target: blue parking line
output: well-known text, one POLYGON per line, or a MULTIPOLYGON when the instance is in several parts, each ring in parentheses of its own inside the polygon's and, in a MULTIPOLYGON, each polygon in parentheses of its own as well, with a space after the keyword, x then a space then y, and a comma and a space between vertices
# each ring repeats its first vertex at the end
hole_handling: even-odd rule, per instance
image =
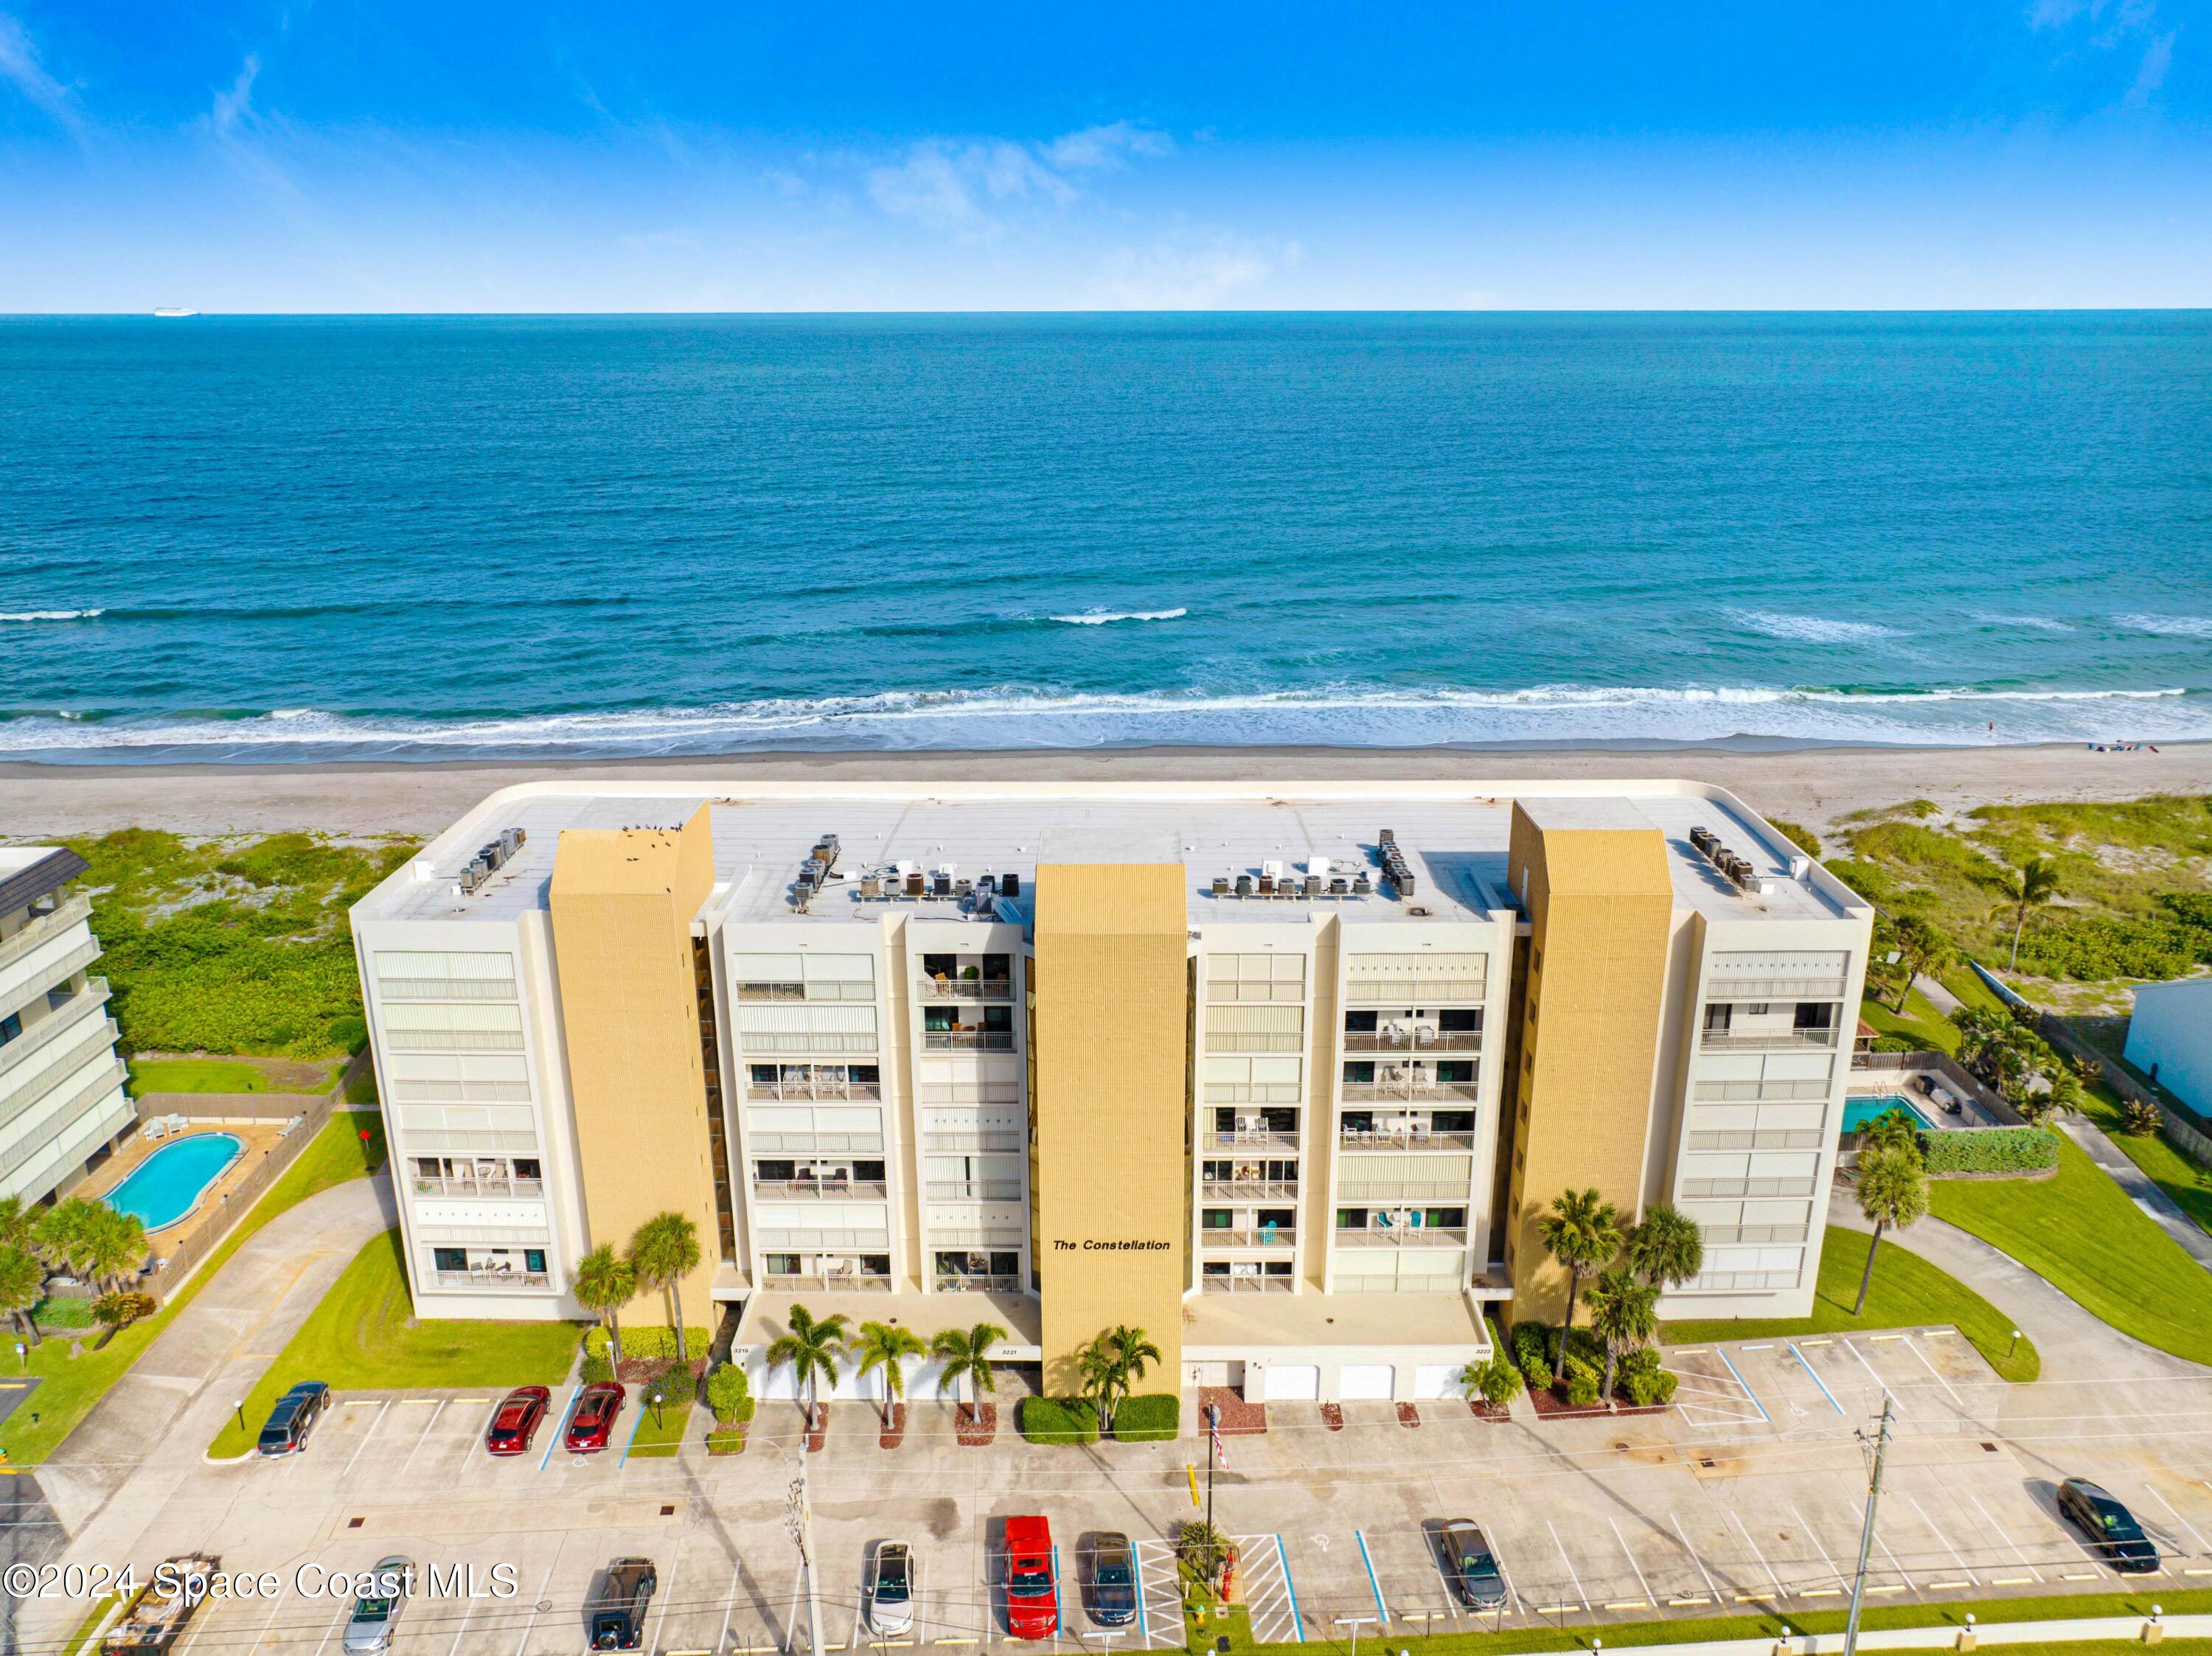
POLYGON ((1771 1418, 1723 1350, 1717 1346, 1715 1351, 1758 1411, 1763 1422, 1772 1424, 1771 1418))
POLYGON ((1785 1345, 1840 1416, 1845 1412, 1842 1406, 1813 1369, 1794 1342, 1784 1341, 1785 1345))
POLYGON ((1287 1553, 1279 1532, 1275 1536, 1278 1544, 1279 1563, 1284 1575, 1286 1594, 1289 1599, 1293 1618, 1293 1631, 1297 1642, 1304 1642, 1303 1626, 1287 1558, 1287 1553))
POLYGON ((1387 1605, 1380 1589, 1364 1535, 1364 1532, 1355 1529, 1355 1538, 1358 1542, 1379 1615, 1383 1623, 1387 1625, 1389 1619, 1387 1605))
POLYGON ((1060 1577, 1059 1567, 1057 1544, 1055 1541, 1049 1550, 1054 1619, 1054 1631, 1056 1637, 1063 1629, 1064 1616, 1060 1591, 1060 1577))
POLYGON ((567 1426, 582 1388, 580 1383, 572 1389, 570 1396, 563 1407, 544 1455, 541 1460, 541 1471, 550 1465, 550 1455, 563 1439, 567 1426))
MULTIPOLYGON (((1142 1559, 1133 1545, 1131 1567, 1135 1589, 1137 1617, 1140 1639, 1149 1648, 1148 1622, 1146 1611, 1147 1588, 1142 1559)), ((1096 1566, 1094 1558, 1094 1581, 1096 1566)))
POLYGON ((622 1455, 617 1464, 618 1470, 626 1465, 634 1441, 649 1410, 641 1404, 635 1411, 632 1430, 625 1442, 622 1455))

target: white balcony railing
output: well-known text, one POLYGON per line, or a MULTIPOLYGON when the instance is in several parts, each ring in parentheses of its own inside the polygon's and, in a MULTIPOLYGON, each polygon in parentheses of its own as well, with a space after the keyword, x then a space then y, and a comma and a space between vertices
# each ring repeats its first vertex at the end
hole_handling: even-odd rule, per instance
POLYGON ((1224 1149, 1247 1148, 1296 1151, 1300 1146, 1300 1137, 1296 1131, 1273 1131, 1263 1130, 1238 1130, 1229 1131, 1215 1131, 1202 1137, 1212 1148, 1224 1149))
POLYGON ((923 999, 952 999, 975 1001, 1011 1001, 1014 998, 1012 981, 1009 979, 949 979, 922 977, 917 981, 917 992, 923 999))
POLYGON ((1343 1050, 1347 1052, 1473 1052, 1480 1051, 1484 1037, 1480 1031, 1439 1031, 1419 1026, 1400 1031, 1346 1032, 1343 1037, 1343 1050))
POLYGON ((1295 1278, 1286 1276, 1204 1274, 1200 1279, 1202 1291, 1208 1293, 1295 1293, 1295 1278))
POLYGON ((1012 1275, 968 1275, 940 1274, 935 1278, 934 1288, 939 1293, 959 1292, 1013 1293, 1020 1291, 1020 1278, 1012 1275))
POLYGON ((1300 1188, 1295 1180, 1279 1180, 1233 1179, 1229 1180, 1205 1180, 1202 1188, 1206 1198, 1211 1200, 1249 1201, 1295 1200, 1300 1188))
POLYGON ((1837 1046, 1837 1030, 1832 1028, 1827 1029, 1797 1029, 1765 1033, 1736 1033, 1708 1030, 1702 1033, 1699 1049, 1705 1052, 1741 1052, 1744 1051, 1831 1050, 1837 1046))
POLYGON ((793 1081, 763 1083, 747 1082, 744 1097, 752 1101, 878 1101, 883 1096, 880 1083, 826 1080, 793 1081))
POLYGON ((1295 1246, 1297 1233, 1294 1227, 1243 1228, 1202 1227, 1198 1233, 1201 1248, 1249 1249, 1254 1248, 1277 1248, 1287 1250, 1295 1246))
POLYGON ((1438 1132, 1424 1130, 1345 1130, 1340 1131, 1339 1146, 1347 1151, 1364 1150, 1469 1151, 1475 1147, 1476 1135, 1470 1132, 1438 1132))
POLYGON ((535 1178, 480 1178, 467 1176, 416 1176, 411 1180, 413 1192, 418 1196, 535 1199, 544 1196, 544 1181, 535 1178))
POLYGON ((966 1180, 930 1181, 926 1185, 927 1200, 948 1202, 969 1201, 1015 1202, 1020 1199, 1021 1187, 1018 1180, 966 1180))
POLYGON ((822 1179, 781 1180, 755 1180, 751 1187, 757 1197, 765 1199, 817 1198, 884 1200, 888 1195, 887 1181, 825 1178, 822 1179))
POLYGON ((1010 1052, 1013 1050, 1013 1034, 1012 1031, 972 1030, 927 1030, 923 1037, 925 1051, 985 1051, 1010 1052))
POLYGON ((817 1274, 770 1274, 763 1275, 763 1286, 773 1291, 851 1291, 888 1294, 892 1291, 892 1278, 888 1276, 857 1273, 827 1276, 817 1274))
POLYGON ((489 1269, 461 1271, 438 1271, 434 1273, 439 1289, 509 1291, 516 1289, 543 1289, 552 1286, 549 1273, 519 1271, 501 1271, 489 1269))
POLYGON ((4 941, 0 941, 0 968, 7 967, 79 922, 88 919, 91 906, 88 896, 75 895, 47 914, 37 918, 4 941))
POLYGON ((1337 1246, 1344 1247, 1464 1247, 1469 1233, 1463 1228, 1419 1226, 1393 1227, 1388 1228, 1340 1228, 1334 1232, 1337 1246))
POLYGON ((1478 1084, 1468 1083, 1419 1083, 1410 1081, 1379 1081, 1372 1083, 1343 1083, 1338 1094, 1341 1101, 1406 1101, 1422 1102, 1431 1101, 1478 1101, 1480 1090, 1478 1084))

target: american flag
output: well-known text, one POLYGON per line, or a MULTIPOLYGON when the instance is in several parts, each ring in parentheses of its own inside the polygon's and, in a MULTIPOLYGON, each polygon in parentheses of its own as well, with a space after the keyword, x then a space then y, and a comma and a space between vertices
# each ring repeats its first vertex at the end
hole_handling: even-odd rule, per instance
POLYGON ((1209 1431, 1214 1465, 1217 1470, 1226 1471, 1228 1467, 1224 1444, 1219 1432, 1218 1420, 1209 1420, 1209 1431))

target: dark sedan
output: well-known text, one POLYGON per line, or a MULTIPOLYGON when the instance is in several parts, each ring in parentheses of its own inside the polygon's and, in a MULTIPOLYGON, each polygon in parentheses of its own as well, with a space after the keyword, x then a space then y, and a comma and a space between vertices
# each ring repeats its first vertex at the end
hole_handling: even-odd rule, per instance
POLYGON ((2070 1478, 2059 1484, 2056 1500, 2060 1513, 2088 1538, 2089 1550, 2123 1574, 2149 1574, 2157 1572, 2161 1564, 2156 1547, 2126 1507, 2102 1488, 2085 1480, 2070 1478))

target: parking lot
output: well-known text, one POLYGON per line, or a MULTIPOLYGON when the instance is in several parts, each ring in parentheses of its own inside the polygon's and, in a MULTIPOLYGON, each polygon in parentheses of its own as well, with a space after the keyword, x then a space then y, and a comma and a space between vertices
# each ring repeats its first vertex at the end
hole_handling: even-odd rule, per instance
MULTIPOLYGON (((2158 1542, 2174 1585, 2212 1585, 2212 1488, 2202 1441, 2172 1416, 2119 1388, 2004 1387, 1954 1334, 1759 1342, 1668 1350, 1683 1405, 1669 1415, 1487 1426, 1455 1404, 1427 1403, 1411 1432, 1382 1404, 1346 1405, 1346 1429, 1330 1432, 1312 1404, 1274 1404, 1265 1437, 1231 1439, 1212 1494, 1218 1523, 1238 1544, 1238 1594, 1261 1641, 1316 1641, 1360 1632, 1723 1613, 1756 1604, 1810 1611, 1842 1602, 1857 1557, 1867 1463, 1858 1439, 1889 1399, 1895 1425, 1869 1584, 1875 1602, 1924 1602, 2100 1589, 2115 1580, 2057 1517, 2051 1493, 2064 1475, 2094 1476, 2129 1502, 2158 1542), (1455 1517, 1482 1524, 1504 1569, 1506 1604, 1479 1615, 1457 1603, 1443 1571, 1437 1526, 1455 1517)), ((660 1653, 768 1653, 804 1644, 807 1611, 786 1503, 795 1471, 795 1410, 764 1404, 744 1455, 708 1459, 696 1435, 674 1459, 627 1454, 636 1410, 624 1412, 608 1452, 573 1457, 557 1447, 564 1387, 532 1454, 495 1461, 481 1447, 493 1396, 341 1400, 298 1458, 190 1467, 149 1515, 135 1555, 143 1563, 212 1544, 230 1569, 270 1569, 284 1579, 277 1598, 213 1603, 196 1619, 179 1656, 258 1650, 336 1653, 347 1601, 299 1591, 298 1565, 355 1572, 398 1554, 440 1580, 402 1613, 397 1656, 565 1656, 583 1647, 585 1610, 611 1559, 649 1556, 659 1572, 644 1647, 660 1653)), ((872 1411, 840 1404, 825 1451, 809 1459, 824 1648, 988 1646, 1006 1641, 999 1539, 1009 1514, 1044 1513, 1055 1537, 1065 1645, 1108 1650, 1183 1644, 1170 1538, 1205 1491, 1204 1448, 1194 1443, 1041 1450, 1005 1431, 990 1451, 956 1448, 943 1410, 922 1404, 900 1450, 879 1450, 872 1411), (1133 1626, 1107 1629, 1091 1617, 1081 1560, 1092 1536, 1122 1531, 1136 1542, 1142 1608, 1133 1626), (908 1541, 917 1562, 915 1626, 890 1640, 872 1638, 860 1604, 871 1549, 888 1538, 908 1541)))

